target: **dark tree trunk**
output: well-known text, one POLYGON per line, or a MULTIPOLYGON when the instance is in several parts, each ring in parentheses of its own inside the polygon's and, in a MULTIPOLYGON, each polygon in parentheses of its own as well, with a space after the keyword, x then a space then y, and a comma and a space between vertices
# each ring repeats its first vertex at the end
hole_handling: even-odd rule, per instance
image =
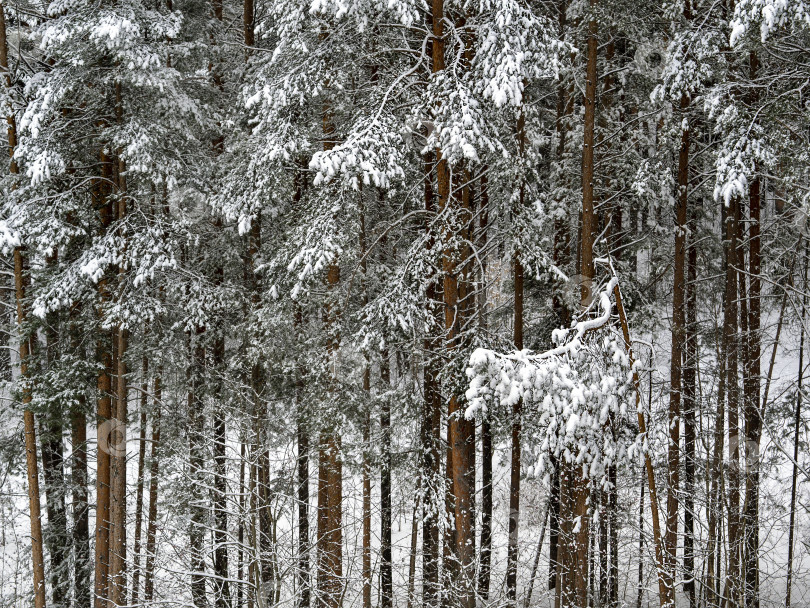
MULTIPOLYGON (((746 492, 744 504, 745 539, 744 556, 744 602, 746 608, 759 608, 759 564, 758 560, 759 542, 759 470, 761 431, 760 390, 760 310, 761 282, 760 204, 760 177, 756 173, 749 187, 749 285, 747 349, 745 381, 745 425, 746 449, 746 492)), ((755 52, 750 53, 750 70, 752 80, 756 78, 759 61, 755 52)))
POLYGON ((144 573, 144 601, 147 605, 154 597, 154 575, 157 547, 156 543, 157 523, 157 508, 159 477, 160 421, 162 405, 162 369, 158 368, 154 381, 154 396, 155 404, 152 425, 152 432, 150 458, 150 473, 149 502, 147 518, 147 528, 146 557, 144 573))
POLYGON ((204 490, 205 485, 204 424, 204 414, 202 410, 202 382, 206 355, 203 340, 204 330, 198 329, 195 336, 190 336, 190 347, 192 355, 192 363, 188 371, 189 381, 187 403, 189 422, 189 455, 190 477, 192 481, 191 493, 189 534, 190 548, 191 592, 193 605, 197 608, 206 608, 208 604, 206 592, 206 565, 204 541, 206 530, 206 514, 204 490))
POLYGON ((132 571, 131 593, 130 604, 134 606, 138 604, 139 600, 141 568, 141 546, 143 515, 144 489, 144 479, 146 451, 147 416, 148 392, 148 358, 144 356, 142 360, 142 374, 140 404, 140 412, 139 447, 137 469, 137 480, 135 510, 135 525, 133 545, 134 559, 132 571))
MULTIPOLYGON (((380 568, 381 608, 391 608, 393 600, 392 541, 391 463, 391 417, 390 400, 386 395, 381 402, 380 426, 382 435, 381 452, 381 478, 380 489, 381 511, 381 555, 380 568)), ((390 391, 390 370, 387 350, 384 349, 380 365, 381 383, 381 390, 385 392, 390 391)))

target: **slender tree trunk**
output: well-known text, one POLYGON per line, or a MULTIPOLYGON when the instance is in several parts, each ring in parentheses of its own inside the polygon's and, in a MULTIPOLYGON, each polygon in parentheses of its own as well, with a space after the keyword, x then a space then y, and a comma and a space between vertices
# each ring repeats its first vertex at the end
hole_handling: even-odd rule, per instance
MULTIPOLYGON (((23 252, 21 246, 14 249, 14 267, 17 320, 17 324, 21 337, 19 350, 20 356, 20 373, 19 380, 22 387, 22 402, 24 409, 24 429, 31 538, 32 562, 35 608, 44 608, 46 599, 41 512, 35 419, 30 407, 32 397, 28 369, 32 337, 23 333, 23 326, 26 320, 26 312, 24 308, 28 279, 24 266, 23 252)), ((3 37, 0 47, 5 50, 5 22, 0 23, 0 31, 3 37)), ((7 71, 7 60, 3 67, 7 71)), ((13 129, 10 122, 9 133, 13 129)), ((10 133, 8 141, 13 141, 10 133)), ((0 16, 3 9, 0 5, 0 16)))
MULTIPOLYGON (((370 444, 371 440, 370 431, 370 410, 367 406, 364 413, 363 432, 363 477, 362 484, 363 516, 362 561, 363 595, 363 608, 371 608, 372 577, 371 564, 371 464, 369 452, 371 448, 370 444)), ((363 388, 367 395, 370 391, 370 369, 367 364, 363 376, 363 388)))
MULTIPOLYGON (((47 410, 40 417, 40 435, 42 454, 42 467, 48 524, 45 530, 44 540, 50 556, 49 576, 54 606, 64 606, 70 597, 69 554, 71 545, 67 531, 66 490, 64 471, 64 461, 62 409, 61 403, 56 402, 49 405, 47 410)), ((54 312, 46 316, 46 359, 48 367, 54 366, 59 357, 59 315, 54 312)), ((57 260, 55 254, 47 260, 49 266, 55 265, 57 260)))
MULTIPOLYGON (((310 567, 309 552, 310 548, 309 533, 309 436, 304 417, 299 410, 297 425, 297 465, 298 545, 298 585, 299 589, 298 602, 298 608, 310 608, 310 567)), ((300 378, 298 388, 299 394, 299 409, 302 403, 300 393, 303 387, 303 380, 300 378)))
MULTIPOLYGON (((363 583, 362 594, 363 608, 371 608, 371 514, 371 418, 370 403, 364 404, 363 420, 362 505, 362 577, 363 583)), ((363 279, 363 305, 367 306, 369 302, 367 278, 368 263, 367 258, 368 254, 366 236, 365 209, 360 213, 360 238, 361 268, 363 279)), ((371 380, 371 369, 370 362, 366 356, 363 372, 363 391, 366 398, 370 400, 371 380)))
POLYGON ((807 303, 808 254, 810 250, 806 245, 803 275, 802 301, 800 323, 800 335, 797 388, 796 402, 794 416, 793 457, 791 483, 791 494, 789 510, 788 554, 787 567, 785 608, 791 608, 791 599, 795 537, 796 505, 798 474, 799 443, 802 419, 801 414, 803 382, 805 335, 805 322, 807 303))
POLYGON ((245 481, 245 464, 247 460, 247 438, 244 428, 241 433, 240 450, 239 485, 239 512, 237 536, 237 568, 236 599, 236 608, 242 608, 243 604, 244 590, 244 582, 246 574, 245 567, 245 553, 244 549, 245 537, 245 520, 247 517, 247 504, 246 495, 247 491, 245 481))
MULTIPOLYGON (((676 572, 679 511, 680 439, 682 382, 681 374, 683 363, 686 319, 685 314, 686 270, 686 243, 688 204, 689 164, 689 127, 682 129, 679 155, 677 181, 678 189, 675 213, 676 217, 674 261, 672 338, 670 370, 670 389, 668 419, 669 438, 667 464, 667 501, 665 546, 666 550, 666 584, 674 589, 676 572)), ((690 101, 685 95, 681 97, 680 108, 684 116, 690 101)))
POLYGON ((86 431, 87 423, 84 411, 84 395, 80 395, 78 406, 71 413, 71 461, 72 495, 73 537, 74 566, 73 570, 74 580, 74 608, 90 608, 90 572, 89 511, 87 460, 87 442, 86 431))
POLYGON ((558 579, 559 561, 558 555, 560 526, 560 492, 561 470, 562 464, 557 458, 552 458, 552 463, 553 469, 549 499, 550 503, 549 512, 549 562, 548 585, 548 590, 555 589, 555 598, 561 586, 557 584, 558 579))
POLYGON ((610 486, 608 490, 608 509, 609 541, 610 549, 608 570, 607 574, 608 584, 608 606, 611 608, 617 608, 619 604, 618 591, 618 546, 619 534, 617 465, 614 463, 608 467, 608 478, 610 486))
POLYGON ((697 429, 696 425, 697 391, 697 299, 696 295, 697 283, 697 250, 694 242, 696 227, 696 218, 694 212, 690 224, 690 242, 687 253, 686 316, 684 347, 683 393, 684 445, 684 542, 683 556, 685 581, 683 587, 689 602, 689 608, 697 608, 695 558, 695 532, 694 528, 695 500, 695 474, 697 429))
MULTIPOLYGON (((380 541, 381 545, 380 577, 381 597, 381 608, 391 608, 393 600, 392 541, 391 465, 391 420, 390 399, 385 395, 381 402, 380 426, 382 438, 381 445, 381 479, 380 483, 381 533, 380 541)), ((390 389, 390 369, 388 359, 388 350, 383 350, 380 366, 380 372, 381 390, 387 393, 390 389)))
POLYGON ((727 518, 729 555, 725 597, 733 603, 739 596, 739 568, 740 564, 739 519, 740 468, 739 461, 739 406, 738 361, 739 344, 738 333, 738 259, 738 238, 739 200, 734 198, 728 211, 726 221, 727 261, 723 335, 726 346, 726 389, 728 400, 728 448, 729 454, 728 477, 728 513, 727 518))
POLYGON ((190 548, 191 592, 193 605, 197 608, 207 608, 208 604, 206 592, 206 553, 204 545, 206 526, 206 513, 204 492, 205 482, 204 475, 205 469, 204 446, 205 437, 202 395, 202 383, 206 355, 203 341, 204 329, 200 327, 195 334, 189 336, 189 345, 192 356, 192 364, 188 371, 188 388, 187 405, 189 420, 189 465, 192 482, 191 493, 189 534, 190 548))
MULTIPOLYGON (((561 586, 558 583, 558 550, 560 527, 560 469, 562 465, 552 454, 553 473, 549 501, 549 565, 548 588, 555 589, 555 601, 559 604, 561 586)), ((573 96, 569 94, 568 85, 561 82, 558 88, 556 115, 556 128, 558 140, 556 154, 556 160, 559 165, 558 176, 562 179, 568 131, 568 120, 573 110, 573 96)), ((566 217, 555 219, 554 242, 554 261, 557 266, 564 269, 570 264, 570 226, 566 217)), ((570 311, 560 290, 554 290, 552 304, 556 314, 558 324, 563 327, 570 327, 570 311)), ((567 0, 559 0, 559 38, 564 41, 567 25, 567 0)), ((559 200, 558 205, 563 206, 563 202, 559 200)))
MULTIPOLYGON (((213 506, 214 514, 214 548, 215 604, 216 608, 228 608, 231 604, 231 595, 229 581, 228 539, 227 470, 226 441, 227 441, 225 414, 223 404, 218 404, 213 410, 213 440, 214 486, 213 506)), ((215 370, 219 371, 223 369, 225 350, 224 338, 220 334, 215 338, 213 352, 213 365, 215 370)))
POLYGON ((455 604, 456 582, 458 580, 459 562, 457 551, 457 535, 455 517, 455 499, 453 482, 454 476, 453 465, 452 446, 449 442, 450 432, 450 421, 446 420, 445 430, 448 440, 445 451, 444 507, 445 511, 444 516, 443 545, 442 550, 443 556, 442 571, 441 604, 442 608, 449 608, 455 604))
MULTIPOLYGON (((518 399, 512 407, 509 512, 506 584, 507 603, 511 606, 516 606, 517 584, 517 568, 520 512, 521 437, 522 417, 522 400, 518 399)), ((524 301, 524 271, 520 257, 520 252, 516 250, 513 261, 514 293, 513 325, 514 329, 513 341, 516 350, 521 351, 524 347, 523 307, 524 301)), ((524 160, 525 152, 525 117, 521 108, 517 124, 517 135, 520 160, 524 160)), ((525 181, 520 184, 519 201, 521 212, 525 202, 525 181)))
MULTIPOLYGON (((110 544, 109 599, 113 606, 125 605, 127 597, 126 552, 126 525, 127 521, 126 494, 127 487, 126 476, 127 451, 126 446, 126 427, 128 420, 128 389, 126 360, 129 335, 128 329, 125 324, 120 322, 113 335, 115 349, 114 366, 116 383, 114 389, 115 398, 114 407, 116 449, 111 454, 110 509, 110 544)), ((116 219, 122 225, 127 215, 127 190, 125 174, 125 165, 119 149, 113 162, 114 183, 117 197, 113 204, 116 219)), ((120 82, 115 83, 115 111, 117 124, 122 124, 123 116, 122 88, 120 82)), ((118 304, 123 304, 126 296, 124 295, 126 267, 122 264, 118 269, 118 304)), ((123 243, 121 254, 126 254, 126 232, 118 231, 123 243)))
MULTIPOLYGON (((645 451, 644 457, 650 501, 650 509, 654 544, 655 564, 657 572, 659 591, 659 600, 661 608, 665 608, 674 604, 674 587, 667 584, 665 568, 665 546, 659 518, 658 497, 655 479, 655 473, 649 452, 645 451)), ((628 324, 618 283, 614 290, 617 311, 629 360, 632 368, 634 360, 628 324)), ((632 374, 636 397, 636 407, 639 432, 642 437, 647 437, 647 428, 646 419, 641 406, 641 384, 638 372, 634 370, 632 374)), ((652 393, 650 389, 650 402, 652 393)))
POLYGON ((135 508, 135 525, 133 547, 134 555, 133 572, 132 576, 130 605, 137 605, 139 601, 141 566, 141 546, 143 515, 144 489, 144 479, 146 451, 147 418, 148 392, 148 359, 145 355, 142 360, 142 378, 141 387, 140 410, 139 451, 138 455, 137 482, 135 508))
POLYGON ((639 514, 638 524, 639 534, 639 538, 638 547, 639 551, 638 570, 637 597, 636 608, 642 608, 644 589, 644 510, 645 494, 644 490, 645 484, 645 473, 642 468, 641 475, 640 491, 639 514))
POLYGON ((414 608, 417 600, 415 592, 416 556, 418 541, 418 517, 420 509, 419 488, 417 488, 414 504, 410 537, 411 540, 410 545, 408 569, 408 583, 407 608, 414 608))
POLYGON ((162 369, 158 368, 154 381, 154 394, 155 406, 152 424, 152 432, 150 458, 150 475, 149 502, 147 518, 147 528, 146 557, 144 575, 144 603, 149 604, 154 596, 154 574, 156 558, 157 507, 159 474, 160 424, 160 418, 162 406, 162 369))
MULTIPOLYGON (((423 605, 427 608, 438 608, 440 591, 439 579, 440 545, 439 541, 443 480, 441 474, 440 439, 441 417, 441 393, 438 380, 439 371, 436 356, 439 345, 434 337, 426 336, 424 340, 423 371, 423 391, 424 395, 421 430, 424 460, 423 465, 423 492, 425 497, 423 512, 423 605)), ((428 213, 425 229, 431 235, 431 215, 435 210, 433 182, 434 157, 432 152, 427 151, 424 158, 424 187, 425 209, 428 213)), ((439 297, 435 284, 432 279, 428 284, 426 297, 428 307, 435 309, 439 297)), ((433 239, 428 238, 427 249, 432 250, 435 244, 433 239)))
MULTIPOLYGON (((746 494, 744 503, 745 545, 744 575, 746 608, 759 608, 759 564, 758 559, 759 539, 759 452, 761 437, 760 385, 760 300, 761 292, 760 273, 761 269, 760 218, 760 179, 757 173, 749 186, 749 274, 748 335, 746 372, 744 377, 746 385, 745 422, 746 450, 746 494)), ((755 79, 759 61, 755 52, 750 53, 751 78, 755 79)))
MULTIPOLYGON (((481 412, 481 446, 482 462, 481 471, 482 479, 481 488, 482 504, 479 569, 477 595, 488 601, 491 577, 493 494, 492 464, 493 454, 491 424, 491 415, 487 412, 481 412)), ((489 200, 488 179, 485 172, 480 179, 480 214, 478 244, 480 263, 479 308, 479 320, 482 330, 486 331, 488 323, 487 272, 487 256, 489 212, 489 200)))
MULTIPOLYGON (((106 274, 99 281, 98 288, 100 303, 97 313, 99 324, 97 348, 97 358, 100 363, 100 369, 97 380, 98 395, 97 404, 98 438, 96 488, 96 502, 95 561, 94 604, 95 608, 107 608, 108 590, 108 579, 110 563, 110 516, 111 446, 117 445, 114 435, 116 422, 112 418, 113 333, 100 327, 111 297, 106 274)), ((93 207, 98 209, 102 236, 107 231, 112 219, 112 202, 109 195, 109 185, 112 173, 110 159, 103 150, 100 154, 101 177, 94 186, 93 195, 93 207)))
POLYGON ((534 558, 528 586, 524 602, 524 608, 529 608, 531 601, 532 594, 542 551, 543 543, 545 537, 550 507, 550 500, 546 504, 541 521, 541 529, 534 558))

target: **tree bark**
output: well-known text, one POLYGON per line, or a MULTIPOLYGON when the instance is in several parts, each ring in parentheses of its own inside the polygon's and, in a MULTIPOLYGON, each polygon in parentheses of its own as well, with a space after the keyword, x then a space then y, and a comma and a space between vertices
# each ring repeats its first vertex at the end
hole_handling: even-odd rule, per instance
MULTIPOLYGON (((227 466, 226 445, 227 439, 225 413, 222 405, 217 405, 213 412, 213 445, 214 479, 213 508, 214 514, 214 545, 215 607, 220 608, 228 608, 231 604, 231 594, 229 582, 228 535, 228 512, 227 499, 228 495, 227 480, 227 466)), ((224 362, 225 350, 224 336, 217 335, 214 341, 213 350, 213 365, 215 370, 222 371, 224 362)))
MULTIPOLYGON (((64 462, 62 406, 59 401, 50 404, 45 412, 40 415, 40 433, 42 456, 42 466, 48 524, 45 530, 44 540, 50 556, 49 576, 54 606, 64 606, 70 595, 69 554, 71 545, 67 531, 66 489, 64 473, 64 462)), ((46 360, 49 369, 59 359, 59 314, 51 313, 46 316, 45 340, 46 360)), ((55 253, 47 259, 48 266, 54 266, 58 260, 55 253)))
MULTIPOLYGON (((17 320, 17 326, 20 333, 20 381, 22 388, 22 402, 24 410, 24 429, 31 537, 32 565, 35 608, 44 608, 46 599, 41 512, 35 419, 30 407, 32 397, 28 369, 32 337, 24 333, 23 327, 26 320, 26 313, 24 303, 29 278, 25 272, 22 247, 15 247, 14 252, 14 267, 17 320)), ((2 43, 5 43, 5 22, 0 27, 3 37, 2 43)), ((0 48, 5 48, 5 44, 0 44, 0 48)), ((3 10, 0 5, 0 15, 3 10)))
MULTIPOLYGON (((563 541, 566 545, 562 558, 563 565, 561 598, 562 608, 583 608, 588 605, 589 571, 589 536, 588 483, 581 464, 565 463, 566 472, 561 486, 563 530, 563 541)), ((590 0, 591 15, 589 19, 586 58, 586 85, 583 99, 584 111, 584 125, 582 167, 582 232, 580 242, 580 269, 581 281, 580 308, 582 312, 588 311, 595 273, 593 258, 594 234, 596 227, 596 218, 594 210, 594 158, 597 70, 598 26, 595 15, 598 0, 590 0)))
POLYGON ((796 403, 794 414, 793 457, 791 483, 791 494, 789 510, 788 551, 787 565, 786 588, 785 608, 791 608, 791 600, 795 536, 796 506, 798 471, 799 444, 802 421, 801 416, 804 362, 805 338, 805 323, 807 303, 808 254, 810 250, 806 245, 803 274, 802 289, 802 298, 800 324, 800 336, 796 403))
POLYGON ((145 355, 142 360, 142 379, 141 384, 139 446, 137 469, 137 480, 135 508, 135 524, 133 545, 134 559, 132 571, 131 592, 130 605, 137 605, 139 601, 141 568, 141 546, 143 519, 144 486, 145 482, 144 476, 146 452, 147 416, 148 394, 148 359, 145 355))
POLYGON ((162 405, 162 369, 158 368, 154 381, 154 397, 155 405, 152 423, 152 432, 150 458, 150 473, 149 502, 147 518, 147 528, 146 557, 144 575, 144 601, 147 605, 154 597, 154 573, 156 557, 157 507, 159 471, 160 419, 162 405))
MULTIPOLYGON (((482 411, 481 420, 481 473, 482 479, 481 488, 482 503, 478 586, 477 595, 485 600, 489 600, 489 594, 491 577, 493 494, 492 465, 493 454, 491 424, 491 413, 482 411)), ((480 262, 479 307, 479 322, 484 332, 488 326, 487 265, 486 258, 487 254, 489 219, 489 199, 488 180, 485 166, 484 173, 480 179, 480 213, 478 247, 480 262)))
MULTIPOLYGON (((748 331, 745 383, 745 397, 746 475, 746 491, 744 505, 745 539, 744 554, 744 603, 746 608, 759 608, 759 470, 761 431, 760 392, 760 306, 761 286, 760 277, 761 267, 760 212, 761 201, 759 176, 757 172, 749 186, 749 254, 748 331)), ((750 70, 752 80, 756 78, 759 60, 753 50, 750 54, 750 70)))
MULTIPOLYGON (((423 605, 427 608, 438 608, 440 591, 439 579, 440 543, 439 539, 443 480, 441 474, 440 438, 441 418, 441 393, 438 381, 439 371, 436 357, 439 345, 435 337, 429 335, 424 338, 423 373, 423 407, 421 427, 421 437, 424 461, 422 474, 424 499, 422 540, 423 544, 423 605)), ((431 223, 435 205, 432 173, 435 167, 433 152, 427 151, 424 157, 424 196, 427 215, 425 230, 429 234, 426 245, 429 251, 433 249, 435 242, 431 237, 431 223)), ((434 280, 429 281, 426 294, 427 306, 434 309, 439 296, 434 280)))
MULTIPOLYGON (((688 204, 689 166, 689 148, 690 144, 688 127, 682 127, 678 165, 677 182, 678 189, 675 213, 676 219, 674 253, 673 299, 673 311, 671 339, 670 384, 668 419, 669 435, 667 465, 667 489, 665 551, 666 561, 666 584, 674 589, 677 560, 678 527, 680 480, 680 442, 682 379, 681 375, 684 357, 685 328, 686 322, 685 311, 686 275, 686 243, 688 204)), ((683 94, 680 104, 681 115, 685 116, 690 100, 683 94)))
POLYGON ((723 335, 726 346, 726 390, 728 401, 728 450, 729 454, 728 475, 727 517, 729 553, 725 595, 733 604, 739 596, 739 568, 740 564, 739 517, 740 468, 739 463, 739 406, 738 361, 739 344, 738 333, 738 241, 739 199, 733 198, 727 213, 726 222, 727 259, 723 335))
POLYGON ((695 512, 695 479, 697 428, 696 420, 697 400, 697 313, 697 250, 694 242, 696 227, 696 220, 694 212, 690 224, 690 242, 687 253, 686 316, 684 347, 683 392, 684 442, 684 544, 683 555, 685 580, 683 587, 689 602, 689 608, 696 608, 698 599, 696 589, 694 516, 695 512))
POLYGON ((202 382, 205 365, 206 353, 203 341, 204 329, 199 327, 194 335, 189 335, 189 346, 192 357, 192 362, 188 370, 188 381, 187 408, 189 420, 189 471, 192 482, 190 502, 190 519, 189 530, 191 579, 190 584, 193 605, 197 608, 207 608, 208 604, 206 592, 206 553, 204 545, 206 526, 206 513, 204 493, 205 482, 204 475, 205 469, 204 446, 204 418, 202 398, 202 382))
POLYGON ((90 573, 89 510, 87 462, 86 416, 84 410, 85 401, 82 393, 77 407, 71 411, 71 464, 73 535, 74 581, 74 604, 76 608, 90 608, 90 573))
MULTIPOLYGON (((381 458, 380 485, 381 533, 380 540, 381 544, 380 577, 381 596, 380 607, 385 608, 391 608, 393 600, 392 539, 391 465, 391 407, 390 400, 387 396, 383 396, 381 403, 380 425, 381 433, 381 458)), ((380 365, 380 373, 381 391, 386 392, 390 391, 390 370, 387 350, 383 350, 380 365)))
MULTIPOLYGON (((114 436, 116 421, 112 419, 113 333, 100 327, 111 298, 107 274, 99 280, 98 287, 100 302, 97 312, 98 325, 97 359, 100 363, 100 369, 97 379, 98 397, 97 402, 98 438, 96 488, 95 575, 94 588, 94 608, 107 608, 108 590, 108 579, 110 563, 111 471, 111 446, 117 443, 114 436)), ((98 208, 101 234, 105 233, 112 220, 112 202, 109 194, 109 185, 112 175, 110 159, 102 149, 100 153, 101 179, 96 180, 93 190, 93 208, 98 208)))
MULTIPOLYGON (((338 608, 342 598, 342 463, 340 455, 341 443, 339 432, 333 423, 329 423, 321 432, 319 441, 318 504, 317 530, 318 534, 318 603, 321 608, 338 608)), ((327 351, 333 376, 329 382, 335 382, 337 352, 339 345, 336 304, 330 301, 324 309, 325 327, 328 338, 327 351)), ((327 95, 323 103, 322 113, 323 149, 327 151, 333 148, 335 143, 335 127, 330 102, 327 95)), ((333 297, 340 280, 340 269, 336 259, 329 264, 326 280, 328 293, 333 297)), ((328 36, 324 31, 321 35, 323 41, 328 36)))

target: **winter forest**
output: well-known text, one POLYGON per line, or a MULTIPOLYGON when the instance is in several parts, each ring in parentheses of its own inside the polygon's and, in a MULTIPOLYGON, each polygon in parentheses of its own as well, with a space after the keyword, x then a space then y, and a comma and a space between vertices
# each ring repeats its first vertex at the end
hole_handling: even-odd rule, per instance
POLYGON ((0 104, 7 123, 0 173, 0 608, 798 608, 810 605, 810 310, 810 1, 791 0, 0 0, 0 104))

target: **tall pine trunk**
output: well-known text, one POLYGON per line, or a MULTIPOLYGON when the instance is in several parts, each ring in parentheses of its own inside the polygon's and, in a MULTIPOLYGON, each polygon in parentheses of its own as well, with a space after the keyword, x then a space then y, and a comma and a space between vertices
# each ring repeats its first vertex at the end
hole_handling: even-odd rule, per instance
MULTIPOLYGON (((677 178, 678 193, 676 198, 673 291, 673 310, 671 338, 670 387, 668 419, 669 439, 668 443, 667 472, 666 530, 665 535, 666 585, 674 590, 676 574, 680 480, 680 440, 682 381, 686 319, 685 315, 686 269, 686 244, 689 172, 689 148, 690 144, 688 127, 682 126, 677 178)), ((690 102, 684 94, 680 103, 681 114, 685 114, 690 102)))
MULTIPOLYGON (((564 472, 561 482, 562 555, 557 556, 563 566, 562 570, 561 608, 585 608, 588 603, 589 573, 589 530, 588 483, 581 465, 567 462, 563 464, 564 472)), ((586 61, 586 82, 583 100, 584 110, 584 124, 582 166, 582 223, 580 245, 580 265, 581 285, 580 308, 583 312, 589 308, 591 291, 595 275, 593 256, 594 234, 596 227, 596 218, 594 208, 594 156, 597 72, 598 26, 594 12, 597 6, 597 0, 590 0, 591 15, 588 25, 586 61)))
MULTIPOLYGON (((381 434, 380 508, 381 516, 381 522, 380 588, 381 593, 380 604, 381 608, 391 608, 393 600, 392 539, 391 453, 391 405, 389 396, 384 395, 381 402, 380 424, 381 434)), ((387 348, 382 353, 380 365, 380 387, 383 392, 391 391, 390 376, 390 368, 387 348)))
MULTIPOLYGON (((340 605, 343 587, 342 576, 342 480, 341 439, 334 422, 328 422, 321 432, 319 440, 318 503, 317 531, 318 603, 321 608, 336 608, 340 605)), ((329 302, 325 305, 324 319, 328 342, 326 352, 332 374, 336 373, 336 361, 339 339, 337 324, 337 306, 334 300, 340 278, 340 268, 335 258, 329 265, 326 279, 329 302)), ((335 127, 329 99, 325 96, 322 111, 323 149, 327 151, 333 149, 335 142, 335 127)), ((331 385, 337 380, 334 376, 327 381, 331 385)), ((320 36, 324 41, 328 36, 324 31, 320 36)))
POLYGON ((150 474, 149 501, 147 517, 146 556, 144 574, 144 603, 148 604, 154 598, 154 575, 156 558, 157 508, 159 477, 160 423, 162 403, 162 369, 159 368, 154 380, 154 397, 155 405, 152 423, 152 430, 150 460, 150 474))
POLYGON ((788 547, 785 608, 791 608, 791 603, 795 538, 796 504, 797 497, 799 445, 802 422, 801 414, 802 410, 802 399, 805 343, 805 325, 807 302, 808 256, 810 249, 806 245, 803 270, 801 310, 800 315, 800 334, 796 401, 794 415, 793 442, 793 455, 789 512, 788 547))
POLYGON ((727 482, 728 568, 726 576, 726 590, 724 594, 728 601, 735 602, 739 596, 740 539, 739 528, 739 503, 740 481, 739 450, 739 407, 738 356, 740 343, 738 333, 738 244, 739 198, 733 197, 726 215, 727 261, 723 332, 726 354, 726 391, 728 402, 727 412, 728 420, 728 473, 727 482))
POLYGON ((207 608, 208 604, 206 593, 206 554, 204 543, 207 525, 205 499, 205 457, 204 453, 205 430, 202 394, 203 377, 206 354, 204 342, 204 330, 200 327, 195 334, 189 334, 189 346, 191 361, 187 374, 188 381, 187 406, 189 425, 188 431, 189 449, 189 471, 192 484, 190 488, 189 555, 191 596, 194 608, 207 608))
MULTIPOLYGON (((440 521, 442 509, 442 493, 443 481, 441 473, 440 439, 441 417, 441 397, 437 356, 439 347, 438 341, 432 336, 428 335, 424 340, 423 373, 423 405, 421 427, 421 437, 423 456, 423 469, 422 473, 424 498, 423 509, 422 553, 423 557, 423 605, 427 608, 438 608, 440 592, 439 576, 440 556, 440 521)), ((435 212, 435 195, 433 186, 434 154, 428 150, 424 157, 424 198, 427 215, 425 228, 427 233, 431 234, 432 213, 435 212)), ((439 297, 433 277, 428 283, 426 296, 428 308, 435 310, 439 297)), ((426 247, 431 251, 435 244, 434 240, 429 235, 426 247)))
POLYGON ((133 546, 134 560, 132 571, 131 592, 130 605, 137 605, 140 598, 141 556, 144 500, 146 447, 148 391, 148 378, 149 368, 148 357, 144 356, 142 360, 142 377, 140 389, 141 394, 140 401, 140 425, 138 442, 139 448, 138 454, 135 508, 135 520, 133 546))
MULTIPOLYGON (((100 365, 97 380, 98 393, 96 414, 98 423, 97 434, 99 439, 97 453, 95 555, 94 608, 107 608, 108 590, 108 579, 110 563, 110 529, 111 506, 110 502, 111 460, 111 447, 118 445, 114 436, 116 422, 112 417, 113 333, 102 328, 102 323, 111 298, 109 286, 109 278, 106 273, 99 281, 98 288, 100 303, 97 310, 98 327, 97 358, 100 365)), ((100 231, 102 236, 106 233, 112 220, 112 202, 109 189, 112 175, 110 159, 102 149, 100 153, 101 176, 93 186, 93 209, 99 209, 100 231)))
MULTIPOLYGON (((214 528, 213 535, 214 545, 215 607, 220 608, 228 608, 231 604, 231 595, 229 581, 228 536, 228 506, 227 467, 226 444, 227 440, 225 412, 220 400, 213 413, 213 451, 214 473, 213 510, 214 528)), ((223 335, 217 335, 214 341, 212 362, 216 371, 223 372, 225 352, 225 343, 223 335)))
MULTIPOLYGON (((755 174, 749 185, 749 260, 748 325, 745 374, 745 406, 744 410, 746 447, 746 482, 744 506, 745 539, 744 546, 744 608, 759 608, 759 564, 758 560, 759 542, 759 453, 761 436, 760 385, 760 307, 761 285, 760 278, 761 266, 760 213, 761 199, 759 174, 755 174)), ((750 53, 750 74, 752 79, 756 78, 759 61, 755 52, 750 53)))

